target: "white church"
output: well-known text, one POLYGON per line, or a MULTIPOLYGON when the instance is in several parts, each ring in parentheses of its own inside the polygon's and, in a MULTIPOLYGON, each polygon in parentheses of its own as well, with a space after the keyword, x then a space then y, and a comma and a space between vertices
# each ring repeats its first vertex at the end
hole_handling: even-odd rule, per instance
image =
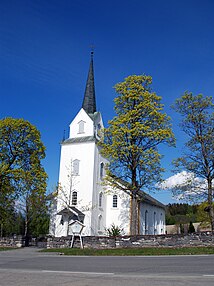
MULTIPOLYGON (((130 225, 130 196, 122 191, 113 189, 103 185, 103 179, 105 175, 105 167, 107 160, 100 155, 100 147, 96 144, 100 139, 100 130, 104 127, 103 125, 101 113, 96 110, 96 103, 94 82, 93 53, 91 53, 90 65, 82 107, 72 121, 70 125, 70 133, 68 139, 64 139, 61 143, 61 151, 59 177, 59 185, 57 194, 54 200, 52 213, 50 221, 50 235, 57 237, 72 235, 71 225, 78 220, 83 227, 82 235, 89 236, 94 236, 107 235, 106 229, 111 227, 113 224, 123 230, 123 235, 129 235, 130 225)), ((146 193, 142 192, 142 200, 139 204, 139 220, 138 233, 144 235, 165 234, 165 209, 164 205, 146 193)))

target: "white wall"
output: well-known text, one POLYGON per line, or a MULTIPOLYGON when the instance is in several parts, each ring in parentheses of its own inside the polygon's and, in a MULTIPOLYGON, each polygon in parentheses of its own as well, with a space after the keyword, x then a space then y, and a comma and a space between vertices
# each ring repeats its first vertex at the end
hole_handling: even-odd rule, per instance
POLYGON ((129 196, 122 191, 118 190, 116 191, 109 188, 107 189, 106 200, 106 226, 107 228, 111 227, 112 224, 119 227, 119 228, 123 229, 123 234, 129 234, 129 230, 130 210, 130 200, 129 196), (113 207, 113 195, 117 195, 118 200, 118 204, 117 208, 113 207))
POLYGON ((89 116, 85 111, 83 108, 82 108, 71 123, 70 126, 70 133, 69 138, 76 138, 86 136, 93 136, 94 134, 94 124, 90 117, 89 116), (84 126, 84 131, 83 133, 79 133, 79 125, 80 121, 82 121, 85 123, 84 126))
POLYGON ((151 205, 147 203, 142 202, 140 205, 140 234, 146 235, 145 234, 151 235, 158 234, 165 234, 165 210, 162 208, 157 206, 151 205), (147 223, 148 227, 146 227, 146 211, 147 213, 147 223))

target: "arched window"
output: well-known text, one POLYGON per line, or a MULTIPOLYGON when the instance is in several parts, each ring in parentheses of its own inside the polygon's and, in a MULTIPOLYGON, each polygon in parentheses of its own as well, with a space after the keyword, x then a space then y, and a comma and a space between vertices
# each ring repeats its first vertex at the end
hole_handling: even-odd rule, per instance
POLYGON ((160 217, 161 215, 160 219, 161 233, 162 235, 163 233, 163 214, 161 213, 160 217))
POLYGON ((117 208, 118 200, 118 199, 117 195, 113 195, 113 206, 112 204, 113 208, 117 208))
POLYGON ((99 215, 98 220, 98 230, 102 230, 102 215, 99 215))
POLYGON ((102 181, 104 174, 104 164, 102 161, 100 164, 100 178, 102 181))
POLYGON ((84 128, 85 122, 81 120, 78 124, 79 125, 79 129, 78 133, 84 133, 84 128))
POLYGON ((102 191, 99 195, 99 207, 102 207, 103 194, 102 191))
POLYGON ((146 209, 145 214, 145 234, 148 234, 148 212, 146 209))
POLYGON ((74 191, 72 193, 72 205, 77 205, 77 193, 78 192, 74 191))
POLYGON ((156 212, 154 212, 154 224, 153 222, 154 226, 154 234, 158 233, 157 232, 157 219, 156 212))
POLYGON ((79 165, 80 161, 77 159, 76 158, 73 162, 73 175, 79 175, 79 165))

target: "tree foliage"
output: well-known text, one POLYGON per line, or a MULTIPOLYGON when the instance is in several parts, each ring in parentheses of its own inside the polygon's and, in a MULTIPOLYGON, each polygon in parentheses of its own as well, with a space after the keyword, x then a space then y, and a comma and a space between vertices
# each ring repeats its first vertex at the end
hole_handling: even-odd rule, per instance
MULTIPOLYGON (((199 206, 198 204, 197 213, 197 221, 202 223, 202 225, 210 227, 208 226, 210 226, 209 221, 210 223, 209 211, 205 211, 208 210, 209 210, 209 206, 208 202, 202 202, 199 206)), ((213 202, 213 206, 214 208, 214 204, 213 202)))
POLYGON ((212 97, 206 97, 200 94, 196 95, 186 92, 181 98, 177 99, 173 107, 182 117, 181 128, 188 135, 188 140, 185 145, 185 151, 181 157, 174 161, 176 168, 190 172, 189 180, 181 186, 177 185, 174 189, 176 193, 184 193, 193 198, 198 198, 202 201, 207 201, 209 206, 209 213, 212 230, 214 230, 213 198, 214 161, 214 115, 213 106, 214 106, 212 97))
POLYGON ((104 140, 101 144, 102 150, 102 154, 110 161, 106 179, 111 186, 121 189, 131 195, 131 208, 130 233, 134 234, 138 233, 138 213, 137 194, 141 188, 153 188, 156 182, 160 181, 162 170, 160 163, 161 156, 157 148, 160 143, 174 144, 174 137, 171 128, 170 119, 163 111, 163 106, 161 103, 161 97, 156 95, 151 89, 152 77, 144 75, 138 76, 134 75, 128 77, 122 82, 115 85, 115 91, 120 95, 114 99, 116 116, 109 122, 109 127, 104 130, 104 140))
POLYGON ((25 234, 28 234, 29 215, 33 208, 39 208, 44 197, 45 196, 47 175, 40 161, 45 158, 45 148, 41 140, 40 132, 32 124, 22 119, 6 118, 1 120, 0 121, 0 197, 0 220, 4 221, 6 217, 4 211, 16 203, 16 208, 20 207, 20 211, 25 215, 25 234), (3 205, 3 202, 7 204, 7 206, 3 205))
POLYGON ((198 212, 199 206, 197 205, 192 205, 185 203, 174 203, 172 204, 168 204, 166 207, 166 223, 167 225, 174 224, 183 224, 193 222, 197 222, 201 220, 198 220, 198 212))

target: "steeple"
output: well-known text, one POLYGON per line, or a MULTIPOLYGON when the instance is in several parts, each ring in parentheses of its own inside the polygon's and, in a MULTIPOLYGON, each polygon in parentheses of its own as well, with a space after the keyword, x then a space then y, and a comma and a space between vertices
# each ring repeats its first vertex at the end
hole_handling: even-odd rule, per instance
POLYGON ((85 91, 82 107, 88 114, 93 114, 95 111, 96 113, 96 100, 95 95, 94 78, 93 60, 93 51, 91 51, 91 59, 90 64, 87 81, 85 91))

